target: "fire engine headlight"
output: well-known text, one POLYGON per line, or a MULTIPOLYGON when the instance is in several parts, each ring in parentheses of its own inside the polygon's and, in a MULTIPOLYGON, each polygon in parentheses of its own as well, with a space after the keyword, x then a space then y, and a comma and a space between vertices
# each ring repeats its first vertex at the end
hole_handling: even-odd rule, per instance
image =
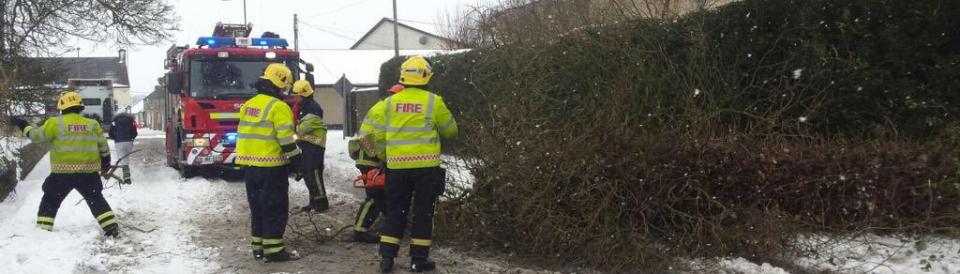
POLYGON ((275 52, 266 52, 265 54, 265 58, 268 59, 275 59, 277 56, 275 52))
POLYGON ((209 139, 205 138, 192 138, 190 139, 186 139, 186 143, 192 147, 206 147, 210 145, 210 143, 209 139))

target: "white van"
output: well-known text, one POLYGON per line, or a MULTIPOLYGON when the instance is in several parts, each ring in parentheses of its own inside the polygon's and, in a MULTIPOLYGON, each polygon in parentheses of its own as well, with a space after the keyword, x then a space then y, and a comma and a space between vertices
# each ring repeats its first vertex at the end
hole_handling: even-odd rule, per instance
POLYGON ((82 113, 83 116, 100 121, 103 126, 109 125, 115 113, 116 107, 115 101, 113 97, 113 84, 111 79, 68 79, 68 88, 79 93, 83 101, 85 107, 82 113))

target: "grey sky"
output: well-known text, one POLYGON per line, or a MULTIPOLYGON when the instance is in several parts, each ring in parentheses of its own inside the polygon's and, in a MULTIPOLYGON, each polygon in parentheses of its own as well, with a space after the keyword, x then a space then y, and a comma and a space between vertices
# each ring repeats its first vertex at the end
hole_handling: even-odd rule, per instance
MULTIPOLYGON (((392 0, 247 0, 247 18, 254 26, 253 34, 257 36, 264 31, 278 32, 281 36, 293 40, 293 14, 298 13, 302 22, 300 29, 300 47, 306 49, 345 49, 349 47, 383 17, 392 17, 392 0)), ((243 23, 243 0, 167 0, 175 6, 181 31, 175 33, 172 41, 149 46, 128 49, 128 68, 131 80, 131 92, 142 95, 152 91, 157 79, 164 72, 162 64, 166 49, 174 42, 179 45, 193 44, 199 36, 209 36, 216 22, 243 23)), ((472 6, 491 5, 498 0, 397 0, 400 21, 436 34, 446 22, 440 22, 441 18, 472 6)), ((118 47, 88 42, 78 42, 81 56, 115 56, 118 47)))

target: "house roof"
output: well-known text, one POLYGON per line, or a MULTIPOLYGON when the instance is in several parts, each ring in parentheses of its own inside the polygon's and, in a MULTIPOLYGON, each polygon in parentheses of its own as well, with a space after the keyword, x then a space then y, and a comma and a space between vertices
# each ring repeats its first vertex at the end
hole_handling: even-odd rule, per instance
POLYGON ((420 29, 401 22, 397 22, 392 19, 384 17, 359 39, 355 44, 350 47, 351 50, 355 49, 361 45, 374 31, 378 29, 381 25, 389 23, 396 23, 400 27, 406 28, 420 33, 427 36, 444 41, 448 42, 453 42, 452 40, 436 35, 420 29))
POLYGON ((62 85, 66 85, 68 79, 111 79, 115 86, 129 86, 129 77, 126 64, 121 62, 120 57, 84 57, 78 58, 63 57, 59 58, 29 58, 27 62, 36 62, 45 67, 60 67, 64 69, 63 75, 55 80, 54 84, 62 85))
MULTIPOLYGON (((395 56, 393 50, 308 50, 300 50, 300 57, 305 61, 314 64, 315 85, 321 86, 335 84, 343 75, 353 84, 359 86, 374 86, 378 84, 381 65, 395 56)), ((461 52, 464 50, 401 50, 400 55, 416 55, 431 56, 461 52)))

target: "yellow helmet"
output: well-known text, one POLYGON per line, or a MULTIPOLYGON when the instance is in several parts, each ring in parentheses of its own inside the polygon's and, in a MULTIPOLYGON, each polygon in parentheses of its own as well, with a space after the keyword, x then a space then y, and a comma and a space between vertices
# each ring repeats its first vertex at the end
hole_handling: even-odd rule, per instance
POLYGON ((58 102, 57 106, 58 110, 64 110, 71 107, 78 106, 83 106, 82 98, 79 93, 72 91, 66 91, 58 98, 58 102))
POLYGON ((263 74, 264 75, 259 78, 271 81, 274 85, 282 90, 285 90, 290 87, 293 81, 293 77, 292 73, 289 68, 282 64, 278 63, 272 63, 266 67, 263 74))
POLYGON ((309 82, 305 80, 297 80, 293 85, 293 91, 292 89, 293 94, 304 97, 308 97, 312 95, 314 92, 309 82))
POLYGON ((403 63, 400 68, 400 76, 399 83, 406 85, 421 86, 428 84, 433 75, 432 68, 428 61, 423 56, 412 56, 403 63))

